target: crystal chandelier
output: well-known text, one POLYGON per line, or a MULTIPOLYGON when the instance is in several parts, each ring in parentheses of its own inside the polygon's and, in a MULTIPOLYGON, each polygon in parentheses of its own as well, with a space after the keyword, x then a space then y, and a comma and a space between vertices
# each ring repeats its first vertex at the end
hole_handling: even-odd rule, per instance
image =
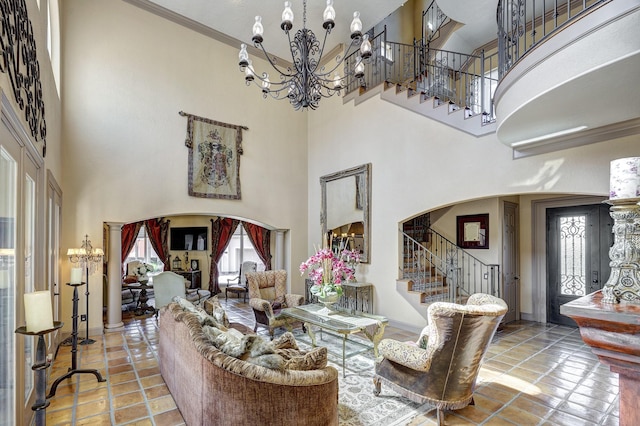
POLYGON ((261 16, 256 16, 253 28, 253 38, 254 46, 261 49, 268 61, 279 76, 279 81, 271 81, 266 71, 260 75, 255 72, 246 49, 246 44, 242 44, 239 54, 239 64, 241 72, 244 72, 247 86, 253 83, 260 87, 265 98, 269 95, 275 99, 288 99, 296 110, 309 108, 316 109, 321 98, 339 94, 347 76, 353 76, 364 84, 364 61, 372 56, 372 48, 367 34, 362 35, 362 23, 359 17, 359 12, 354 12, 351 26, 351 43, 343 56, 337 55, 335 66, 328 71, 321 65, 323 53, 328 35, 334 27, 336 14, 333 5, 333 0, 327 0, 323 16, 324 39, 321 44, 312 31, 306 28, 306 0, 303 0, 303 28, 296 31, 292 41, 290 31, 293 26, 294 17, 290 1, 286 1, 282 17, 281 28, 288 37, 293 66, 284 69, 278 66, 276 58, 269 55, 263 45, 263 28, 261 16), (338 70, 343 64, 345 58, 359 50, 353 70, 344 70, 345 75, 341 76, 338 70))

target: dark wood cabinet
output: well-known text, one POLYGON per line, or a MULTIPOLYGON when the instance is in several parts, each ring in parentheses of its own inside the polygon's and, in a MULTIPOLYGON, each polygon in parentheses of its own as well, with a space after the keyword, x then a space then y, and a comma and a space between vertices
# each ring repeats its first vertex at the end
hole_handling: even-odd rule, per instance
POLYGON ((201 271, 199 270, 188 271, 182 270, 173 270, 173 272, 184 277, 186 279, 190 281, 190 289, 196 289, 201 288, 201 271))

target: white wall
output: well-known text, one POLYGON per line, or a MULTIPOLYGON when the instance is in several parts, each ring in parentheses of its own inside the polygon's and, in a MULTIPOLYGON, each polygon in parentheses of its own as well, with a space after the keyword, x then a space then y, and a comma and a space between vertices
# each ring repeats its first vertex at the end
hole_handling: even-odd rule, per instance
MULTIPOLYGON (((151 217, 181 214, 203 214, 247 218, 272 228, 287 229, 287 250, 295 266, 306 258, 307 233, 306 114, 294 111, 286 101, 265 100, 257 88, 245 86, 244 79, 237 66, 237 50, 121 1, 96 1, 70 0, 63 3, 63 70, 64 178, 63 247, 76 246, 86 233, 96 245, 100 245, 103 222, 129 222, 151 217), (242 200, 221 200, 189 197, 187 190, 187 166, 188 150, 184 144, 187 120, 179 115, 179 110, 228 123, 247 126, 244 136, 240 170, 242 200)), ((304 282, 297 272, 291 276, 293 289, 303 293, 304 282)), ((99 313, 102 301, 97 290, 92 290, 92 310, 99 313)), ((69 313, 71 293, 63 295, 69 313)), ((100 280, 96 274, 92 279, 98 285, 100 280)))
MULTIPOLYGON (((609 162, 614 159, 637 154, 640 143, 640 135, 513 161, 511 150, 500 143, 494 135, 476 138, 373 97, 355 108, 351 102, 341 107, 339 99, 331 99, 309 116, 309 228, 310 242, 320 238, 320 229, 316 217, 320 207, 320 193, 319 176, 368 162, 372 162, 371 235, 371 263, 361 267, 363 281, 375 284, 375 311, 400 323, 415 324, 425 321, 396 291, 396 281, 400 272, 398 229, 400 223, 416 214, 474 199, 524 194, 580 194, 607 195, 609 188, 609 162)), ((529 302, 533 290, 531 277, 522 276, 521 300, 529 302)), ((521 254, 531 253, 530 239, 521 238, 521 254)), ((521 269, 531 272, 523 263, 530 263, 531 259, 521 257, 521 269)), ((491 227, 491 239, 499 231, 499 227, 491 227)), ((522 303, 523 310, 532 308, 530 302, 522 303)), ((533 226, 521 220, 521 228, 533 226)), ((455 227, 451 232, 455 238, 455 227)))
MULTIPOLYGON (((521 194, 608 194, 609 163, 612 159, 636 155, 640 141, 638 136, 513 161, 511 150, 496 140, 495 134, 478 139, 373 97, 357 107, 336 97, 322 100, 318 110, 307 113, 296 112, 284 101, 263 100, 256 88, 247 88, 237 67, 237 51, 123 2, 93 2, 70 0, 64 2, 63 65, 64 211, 63 248, 77 245, 85 233, 98 242, 103 221, 128 222, 154 216, 181 214, 218 214, 252 219, 275 228, 287 229, 287 263, 294 291, 303 292, 303 280, 296 268, 320 242, 320 176, 372 162, 371 263, 360 267, 359 280, 375 284, 375 310, 396 322, 415 325, 424 321, 396 291, 395 282, 399 275, 398 224, 411 216, 463 201, 521 194), (187 120, 177 114, 179 110, 250 128, 244 135, 244 155, 241 160, 242 201, 200 199, 187 196, 187 149, 183 146, 187 120)), ((532 293, 531 287, 522 290, 522 301, 532 293)), ((522 251, 530 241, 521 240, 522 251)))

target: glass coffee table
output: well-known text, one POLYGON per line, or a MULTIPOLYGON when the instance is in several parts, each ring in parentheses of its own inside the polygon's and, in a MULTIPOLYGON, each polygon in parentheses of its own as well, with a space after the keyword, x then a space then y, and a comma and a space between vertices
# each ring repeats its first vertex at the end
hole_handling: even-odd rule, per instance
POLYGON ((282 309, 281 315, 303 322, 314 347, 316 346, 316 337, 313 328, 314 327, 341 335, 342 337, 342 357, 343 377, 345 377, 345 365, 347 336, 356 333, 363 333, 373 344, 374 355, 378 357, 377 345, 382 338, 388 320, 384 317, 360 312, 350 313, 339 310, 331 310, 326 308, 320 304, 309 304, 296 307, 282 309))

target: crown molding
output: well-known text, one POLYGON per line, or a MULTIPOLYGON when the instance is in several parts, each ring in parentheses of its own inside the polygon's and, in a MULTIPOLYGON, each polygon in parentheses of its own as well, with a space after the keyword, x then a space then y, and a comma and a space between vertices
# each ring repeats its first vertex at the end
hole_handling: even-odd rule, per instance
MULTIPOLYGON (((183 16, 156 4, 149 0, 123 0, 123 1, 155 15, 168 20, 226 45, 239 49, 242 41, 216 30, 191 19, 183 16)), ((263 51, 247 43, 247 51, 252 55, 267 60, 263 51)), ((274 55, 270 54, 271 57, 276 59, 278 64, 288 67, 292 67, 292 63, 274 55)))

